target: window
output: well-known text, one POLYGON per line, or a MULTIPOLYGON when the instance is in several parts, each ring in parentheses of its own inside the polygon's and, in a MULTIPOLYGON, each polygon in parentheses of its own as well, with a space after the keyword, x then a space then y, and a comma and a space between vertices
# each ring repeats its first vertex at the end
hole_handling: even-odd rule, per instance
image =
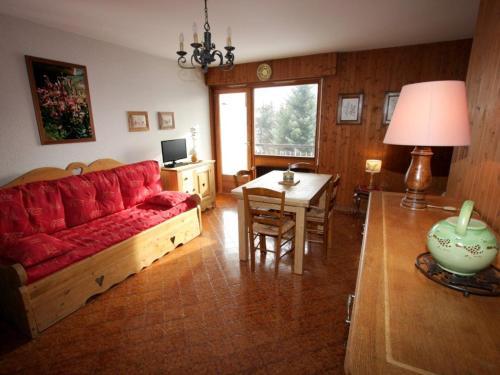
POLYGON ((315 143, 317 120, 318 84, 308 84, 259 88, 254 88, 254 155, 263 155, 293 157, 308 157, 313 158, 315 154, 315 143))

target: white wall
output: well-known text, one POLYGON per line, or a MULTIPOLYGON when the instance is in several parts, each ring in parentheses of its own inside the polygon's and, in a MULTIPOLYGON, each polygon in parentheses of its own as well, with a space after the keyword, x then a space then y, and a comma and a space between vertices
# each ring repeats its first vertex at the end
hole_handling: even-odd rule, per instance
POLYGON ((198 146, 199 158, 211 158, 211 147, 209 123, 208 91, 201 76, 191 71, 180 70, 174 60, 168 60, 138 52, 122 47, 35 24, 24 20, 0 15, 0 186, 34 168, 44 166, 64 167, 72 161, 90 162, 96 159, 110 157, 127 163, 148 159, 161 160, 160 140, 186 137, 190 143, 190 127, 196 124, 200 127, 198 146), (87 66, 93 116, 97 141, 56 145, 41 145, 34 112, 24 55, 28 55, 79 64, 87 66), (126 111, 148 111, 150 127, 149 132, 128 132, 126 111), (175 111, 176 130, 158 130, 157 111, 175 111))

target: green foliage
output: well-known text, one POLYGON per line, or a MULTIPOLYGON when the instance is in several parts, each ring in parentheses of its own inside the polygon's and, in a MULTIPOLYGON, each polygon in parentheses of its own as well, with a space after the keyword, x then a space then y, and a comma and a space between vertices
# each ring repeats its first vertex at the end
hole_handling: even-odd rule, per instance
POLYGON ((299 85, 294 88, 284 104, 275 112, 271 104, 265 104, 260 107, 258 111, 259 115, 256 119, 256 123, 257 143, 274 144, 314 145, 314 142, 316 129, 317 95, 312 85, 299 85))
POLYGON ((275 113, 272 104, 266 103, 261 106, 258 111, 259 115, 255 120, 255 126, 257 130, 256 139, 256 143, 268 143, 272 142, 273 136, 272 132, 274 127, 276 126, 275 113))

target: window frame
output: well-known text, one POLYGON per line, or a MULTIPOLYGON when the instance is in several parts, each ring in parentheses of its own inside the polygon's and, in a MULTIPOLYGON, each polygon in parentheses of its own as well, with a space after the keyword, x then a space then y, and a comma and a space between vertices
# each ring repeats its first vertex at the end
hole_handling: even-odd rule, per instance
POLYGON ((252 153, 255 158, 274 158, 295 160, 302 161, 316 161, 318 158, 318 146, 320 119, 321 112, 320 111, 321 105, 322 79, 309 79, 305 80, 293 80, 269 82, 262 82, 248 85, 251 91, 252 101, 251 116, 252 138, 252 153), (256 154, 255 149, 255 88, 268 88, 288 86, 294 86, 307 85, 309 84, 317 84, 316 122, 314 140, 314 156, 310 157, 306 156, 297 157, 299 156, 264 155, 256 154))

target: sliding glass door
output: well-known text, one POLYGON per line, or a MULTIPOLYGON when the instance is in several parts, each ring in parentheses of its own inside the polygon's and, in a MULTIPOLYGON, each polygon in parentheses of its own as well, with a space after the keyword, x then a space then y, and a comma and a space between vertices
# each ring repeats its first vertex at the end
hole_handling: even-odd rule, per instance
POLYGON ((246 90, 243 91, 218 92, 216 95, 216 110, 218 126, 217 125, 218 132, 217 141, 218 139, 217 155, 219 164, 218 169, 218 184, 222 191, 230 191, 233 187, 233 176, 238 170, 250 169, 249 126, 248 115, 249 111, 248 104, 248 93, 246 90))

